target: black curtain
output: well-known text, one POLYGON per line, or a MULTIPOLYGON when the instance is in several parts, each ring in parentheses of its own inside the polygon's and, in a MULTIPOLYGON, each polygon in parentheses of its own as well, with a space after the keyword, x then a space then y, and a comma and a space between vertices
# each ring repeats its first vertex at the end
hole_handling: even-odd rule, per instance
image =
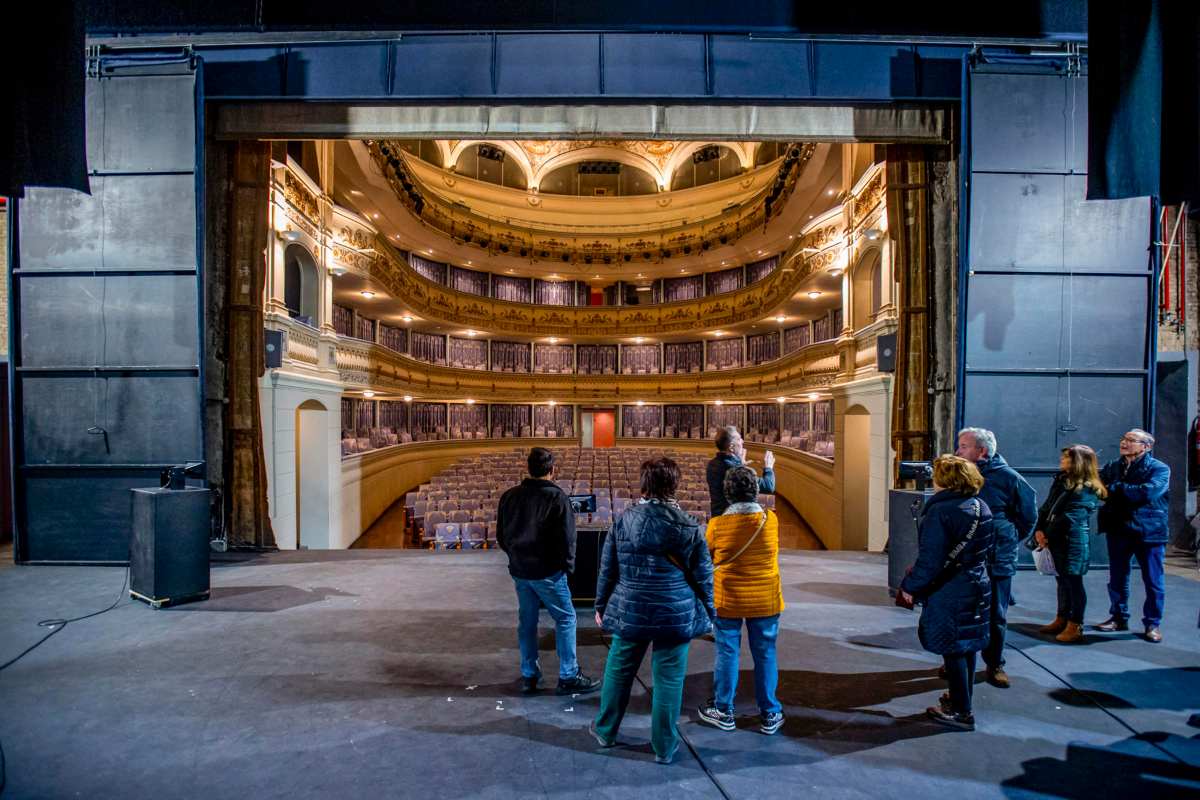
POLYGON ((69 0, 25 8, 36 15, 36 26, 19 23, 19 7, 10 7, 5 14, 7 35, 1 39, 9 68, 0 83, 0 118, 8 117, 9 123, 0 122, 0 196, 23 197, 26 185, 68 188, 91 193, 87 173, 85 134, 85 71, 84 4, 79 0, 69 0))
POLYGON ((1166 205, 1200 201, 1200 95, 1200 4, 1175 0, 1127 0, 1105 5, 1104 13, 1089 14, 1088 72, 1089 88, 1088 199, 1111 199, 1155 195, 1166 205))

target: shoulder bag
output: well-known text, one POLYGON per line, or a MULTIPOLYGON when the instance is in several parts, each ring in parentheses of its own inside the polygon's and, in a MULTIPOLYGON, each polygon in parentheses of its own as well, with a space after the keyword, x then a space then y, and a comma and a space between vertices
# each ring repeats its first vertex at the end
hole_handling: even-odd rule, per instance
POLYGON ((762 519, 754 533, 742 546, 734 555, 719 564, 714 563, 714 571, 730 564, 743 554, 755 540, 765 527, 768 512, 765 509, 762 513, 762 519))
MULTIPOLYGON (((967 533, 949 552, 941 569, 928 586, 922 592, 921 599, 928 597, 937 591, 956 574, 961 565, 957 564, 957 559, 973 539, 979 527, 981 521, 982 509, 981 501, 976 497, 974 501, 974 518, 970 528, 967 533)), ((901 602, 901 593, 898 592, 896 598, 897 606, 912 608, 907 604, 901 602)))

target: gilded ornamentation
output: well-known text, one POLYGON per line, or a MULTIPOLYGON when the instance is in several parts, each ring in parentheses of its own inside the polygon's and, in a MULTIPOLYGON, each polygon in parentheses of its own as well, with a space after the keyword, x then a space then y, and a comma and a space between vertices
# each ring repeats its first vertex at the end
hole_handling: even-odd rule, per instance
POLYGON ((284 195, 286 200, 313 223, 319 225, 320 221, 320 208, 317 199, 300 180, 289 171, 285 171, 283 176, 284 184, 284 195))

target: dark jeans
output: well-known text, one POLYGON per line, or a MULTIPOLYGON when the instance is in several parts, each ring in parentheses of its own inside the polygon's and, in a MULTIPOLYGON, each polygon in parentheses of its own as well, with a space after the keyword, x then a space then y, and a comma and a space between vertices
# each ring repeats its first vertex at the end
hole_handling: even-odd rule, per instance
POLYGON ((1073 623, 1082 624, 1086 606, 1086 594, 1082 575, 1062 575, 1056 576, 1057 588, 1057 617, 1063 618, 1073 623))
POLYGON ((957 714, 971 714, 974 679, 974 675, 976 668, 976 652, 943 656, 948 683, 952 711, 957 714))
POLYGON ((1121 534, 1109 534, 1107 538, 1110 563, 1108 590, 1111 602, 1110 613, 1114 619, 1128 620, 1130 615, 1129 608, 1131 560, 1136 558, 1140 568, 1146 596, 1143 608, 1143 624, 1147 627, 1157 627, 1161 624, 1165 602, 1164 569, 1165 544, 1146 544, 1130 536, 1121 534))
POLYGON ((990 669, 1000 668, 1006 663, 1003 654, 1007 624, 1007 613, 1011 599, 1011 590, 1012 576, 993 576, 991 580, 991 602, 989 642, 981 653, 984 664, 990 669))

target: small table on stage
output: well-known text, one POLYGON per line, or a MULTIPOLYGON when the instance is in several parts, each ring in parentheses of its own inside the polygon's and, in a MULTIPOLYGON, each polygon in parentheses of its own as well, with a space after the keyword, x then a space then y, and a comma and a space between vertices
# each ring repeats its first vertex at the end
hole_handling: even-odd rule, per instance
POLYGON ((568 578, 568 583, 572 596, 573 603, 577 605, 589 605, 594 603, 596 586, 602 550, 610 525, 606 524, 579 524, 576 528, 577 539, 576 544, 575 570, 568 578))

